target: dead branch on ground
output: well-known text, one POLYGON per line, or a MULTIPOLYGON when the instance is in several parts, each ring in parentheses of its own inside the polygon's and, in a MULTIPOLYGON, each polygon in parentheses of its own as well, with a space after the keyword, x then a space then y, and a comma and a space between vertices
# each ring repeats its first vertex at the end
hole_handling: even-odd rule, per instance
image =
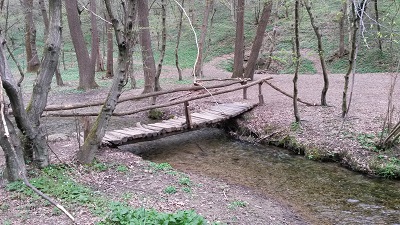
MULTIPOLYGON (((293 99, 293 96, 284 91, 272 84, 266 81, 265 82, 265 83, 272 87, 274 89, 288 97, 289 97, 293 99)), ((302 100, 299 98, 297 98, 297 102, 298 101, 308 106, 321 106, 321 104, 312 103, 306 102, 302 100)))

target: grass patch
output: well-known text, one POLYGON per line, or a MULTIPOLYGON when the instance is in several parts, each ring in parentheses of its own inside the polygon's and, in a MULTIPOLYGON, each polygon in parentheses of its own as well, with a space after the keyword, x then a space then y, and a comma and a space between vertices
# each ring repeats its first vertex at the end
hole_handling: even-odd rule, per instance
MULTIPOLYGON (((305 58, 301 58, 299 68, 299 74, 316 74, 317 72, 314 66, 314 63, 310 60, 305 58)), ((286 62, 283 69, 279 71, 279 73, 286 74, 294 74, 295 70, 295 63, 287 60, 282 61, 285 62, 286 62)))

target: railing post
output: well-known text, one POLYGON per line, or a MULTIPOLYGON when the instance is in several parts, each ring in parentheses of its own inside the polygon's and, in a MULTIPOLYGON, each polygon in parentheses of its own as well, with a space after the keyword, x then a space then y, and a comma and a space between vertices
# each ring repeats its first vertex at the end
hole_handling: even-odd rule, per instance
POLYGON ((192 122, 189 108, 189 103, 190 102, 186 101, 184 103, 184 109, 185 113, 186 123, 188 129, 191 129, 192 125, 191 127, 192 122))
POLYGON ((264 105, 264 100, 262 92, 262 87, 263 81, 258 84, 259 88, 259 105, 264 105))
POLYGON ((247 99, 247 88, 243 88, 243 99, 247 99))

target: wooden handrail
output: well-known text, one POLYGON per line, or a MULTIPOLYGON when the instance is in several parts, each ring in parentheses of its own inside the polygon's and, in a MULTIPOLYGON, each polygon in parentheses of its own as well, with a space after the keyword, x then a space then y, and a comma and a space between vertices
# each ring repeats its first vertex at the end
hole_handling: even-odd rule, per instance
MULTIPOLYGON (((132 96, 133 95, 127 96, 122 96, 118 99, 118 103, 119 103, 131 100, 137 100, 149 97, 153 97, 176 92, 185 91, 193 91, 200 90, 204 89, 204 87, 205 86, 194 86, 192 87, 183 87, 169 90, 154 92, 143 94, 132 96)), ((69 110, 83 108, 103 105, 104 104, 104 100, 99 100, 97 101, 89 102, 72 104, 60 105, 49 105, 45 107, 44 111, 54 111, 69 110)), ((205 87, 205 88, 209 89, 224 87, 240 83, 247 82, 247 80, 236 79, 235 81, 226 83, 208 86, 205 87)))
MULTIPOLYGON (((194 100, 212 96, 213 95, 218 95, 243 89, 259 84, 260 85, 268 80, 272 79, 272 77, 270 77, 247 83, 249 84, 242 85, 239 87, 231 88, 226 90, 222 90, 211 93, 207 93, 180 100, 167 103, 165 103, 157 105, 152 105, 144 107, 130 111, 120 112, 115 112, 114 111, 113 116, 124 116, 134 114, 140 112, 149 110, 157 108, 162 108, 174 105, 180 104, 194 100)), ((71 112, 73 113, 44 113, 43 116, 48 116, 63 117, 86 116, 97 116, 99 112, 79 112, 75 113, 71 112)))

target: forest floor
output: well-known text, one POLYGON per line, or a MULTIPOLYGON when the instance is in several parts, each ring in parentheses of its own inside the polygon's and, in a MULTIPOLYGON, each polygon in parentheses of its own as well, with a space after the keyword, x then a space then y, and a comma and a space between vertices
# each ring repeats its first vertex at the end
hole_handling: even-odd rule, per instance
MULTIPOLYGON (((89 186, 97 193, 113 200, 126 202, 135 207, 154 208, 161 211, 171 212, 182 209, 193 209, 210 221, 221 221, 228 224, 319 224, 306 215, 302 215, 294 209, 271 196, 264 196, 253 190, 214 178, 205 177, 200 174, 187 174, 193 183, 202 185, 193 186, 191 194, 181 193, 170 195, 163 192, 166 186, 177 182, 177 178, 166 172, 155 171, 146 161, 130 153, 104 148, 97 155, 96 162, 106 164, 106 170, 102 171, 73 164, 78 147, 76 136, 78 120, 65 118, 44 117, 43 123, 46 124, 50 146, 54 152, 51 157, 53 163, 70 164, 74 172, 69 174, 75 182, 89 186), (236 199, 240 199, 248 203, 246 207, 233 208, 228 206, 236 199), (124 172, 118 171, 117 166, 125 166, 129 169, 124 172)), ((355 170, 370 174, 375 174, 394 158, 399 159, 400 149, 384 152, 377 152, 369 145, 378 138, 378 133, 381 132, 387 106, 388 89, 391 78, 391 74, 356 74, 353 90, 353 97, 349 114, 345 122, 341 117, 341 101, 344 82, 343 75, 332 74, 327 98, 329 107, 309 106, 299 103, 299 111, 301 119, 301 125, 294 124, 292 100, 264 83, 263 90, 265 104, 254 109, 238 121, 244 133, 236 133, 243 137, 247 135, 246 130, 258 134, 258 138, 270 143, 277 143, 286 140, 285 145, 298 147, 309 159, 320 160, 332 159, 355 170)), ((43 201, 0 188, 0 224, 70 224, 69 220, 43 201)), ((107 86, 82 93, 73 91, 77 84, 71 81, 66 87, 53 87, 50 93, 48 104, 64 104, 102 99, 107 95, 107 86)), ((300 75, 298 85, 300 98, 305 101, 318 104, 323 84, 322 76, 319 72, 313 75, 300 75)), ((216 103, 242 100, 242 91, 237 92, 220 95, 210 98, 193 101, 190 105, 192 112, 216 103)), ((177 82, 175 67, 165 67, 162 76, 162 87, 166 89, 190 85, 190 70, 184 70, 185 82, 177 82)), ((93 224, 101 219, 86 206, 65 203, 67 207, 74 215, 80 224, 93 224)), ((218 57, 206 65, 204 71, 206 78, 228 78, 231 74, 221 69, 219 64, 232 56, 218 57)), ((137 122, 151 123, 146 112, 111 119, 109 129, 126 126, 128 122, 133 125, 137 122)), ((255 78, 274 77, 270 82, 288 93, 292 92, 292 75, 279 75, 257 74, 255 78)), ((119 104, 117 110, 123 111, 136 108, 148 104, 148 100, 138 100, 119 104)), ((162 109, 165 118, 183 114, 182 105, 162 109)), ((258 101, 258 89, 254 87, 248 90, 249 99, 243 101, 258 101)), ((172 98, 179 97, 182 93, 158 97, 157 102, 168 101, 172 98)), ((122 95, 140 94, 142 89, 127 90, 122 95)), ((400 102, 400 93, 396 92, 394 98, 394 105, 398 106, 400 102)), ((4 153, 0 150, 0 168, 4 166, 4 153)), ((185 97, 196 95, 203 91, 185 93, 185 97)))

